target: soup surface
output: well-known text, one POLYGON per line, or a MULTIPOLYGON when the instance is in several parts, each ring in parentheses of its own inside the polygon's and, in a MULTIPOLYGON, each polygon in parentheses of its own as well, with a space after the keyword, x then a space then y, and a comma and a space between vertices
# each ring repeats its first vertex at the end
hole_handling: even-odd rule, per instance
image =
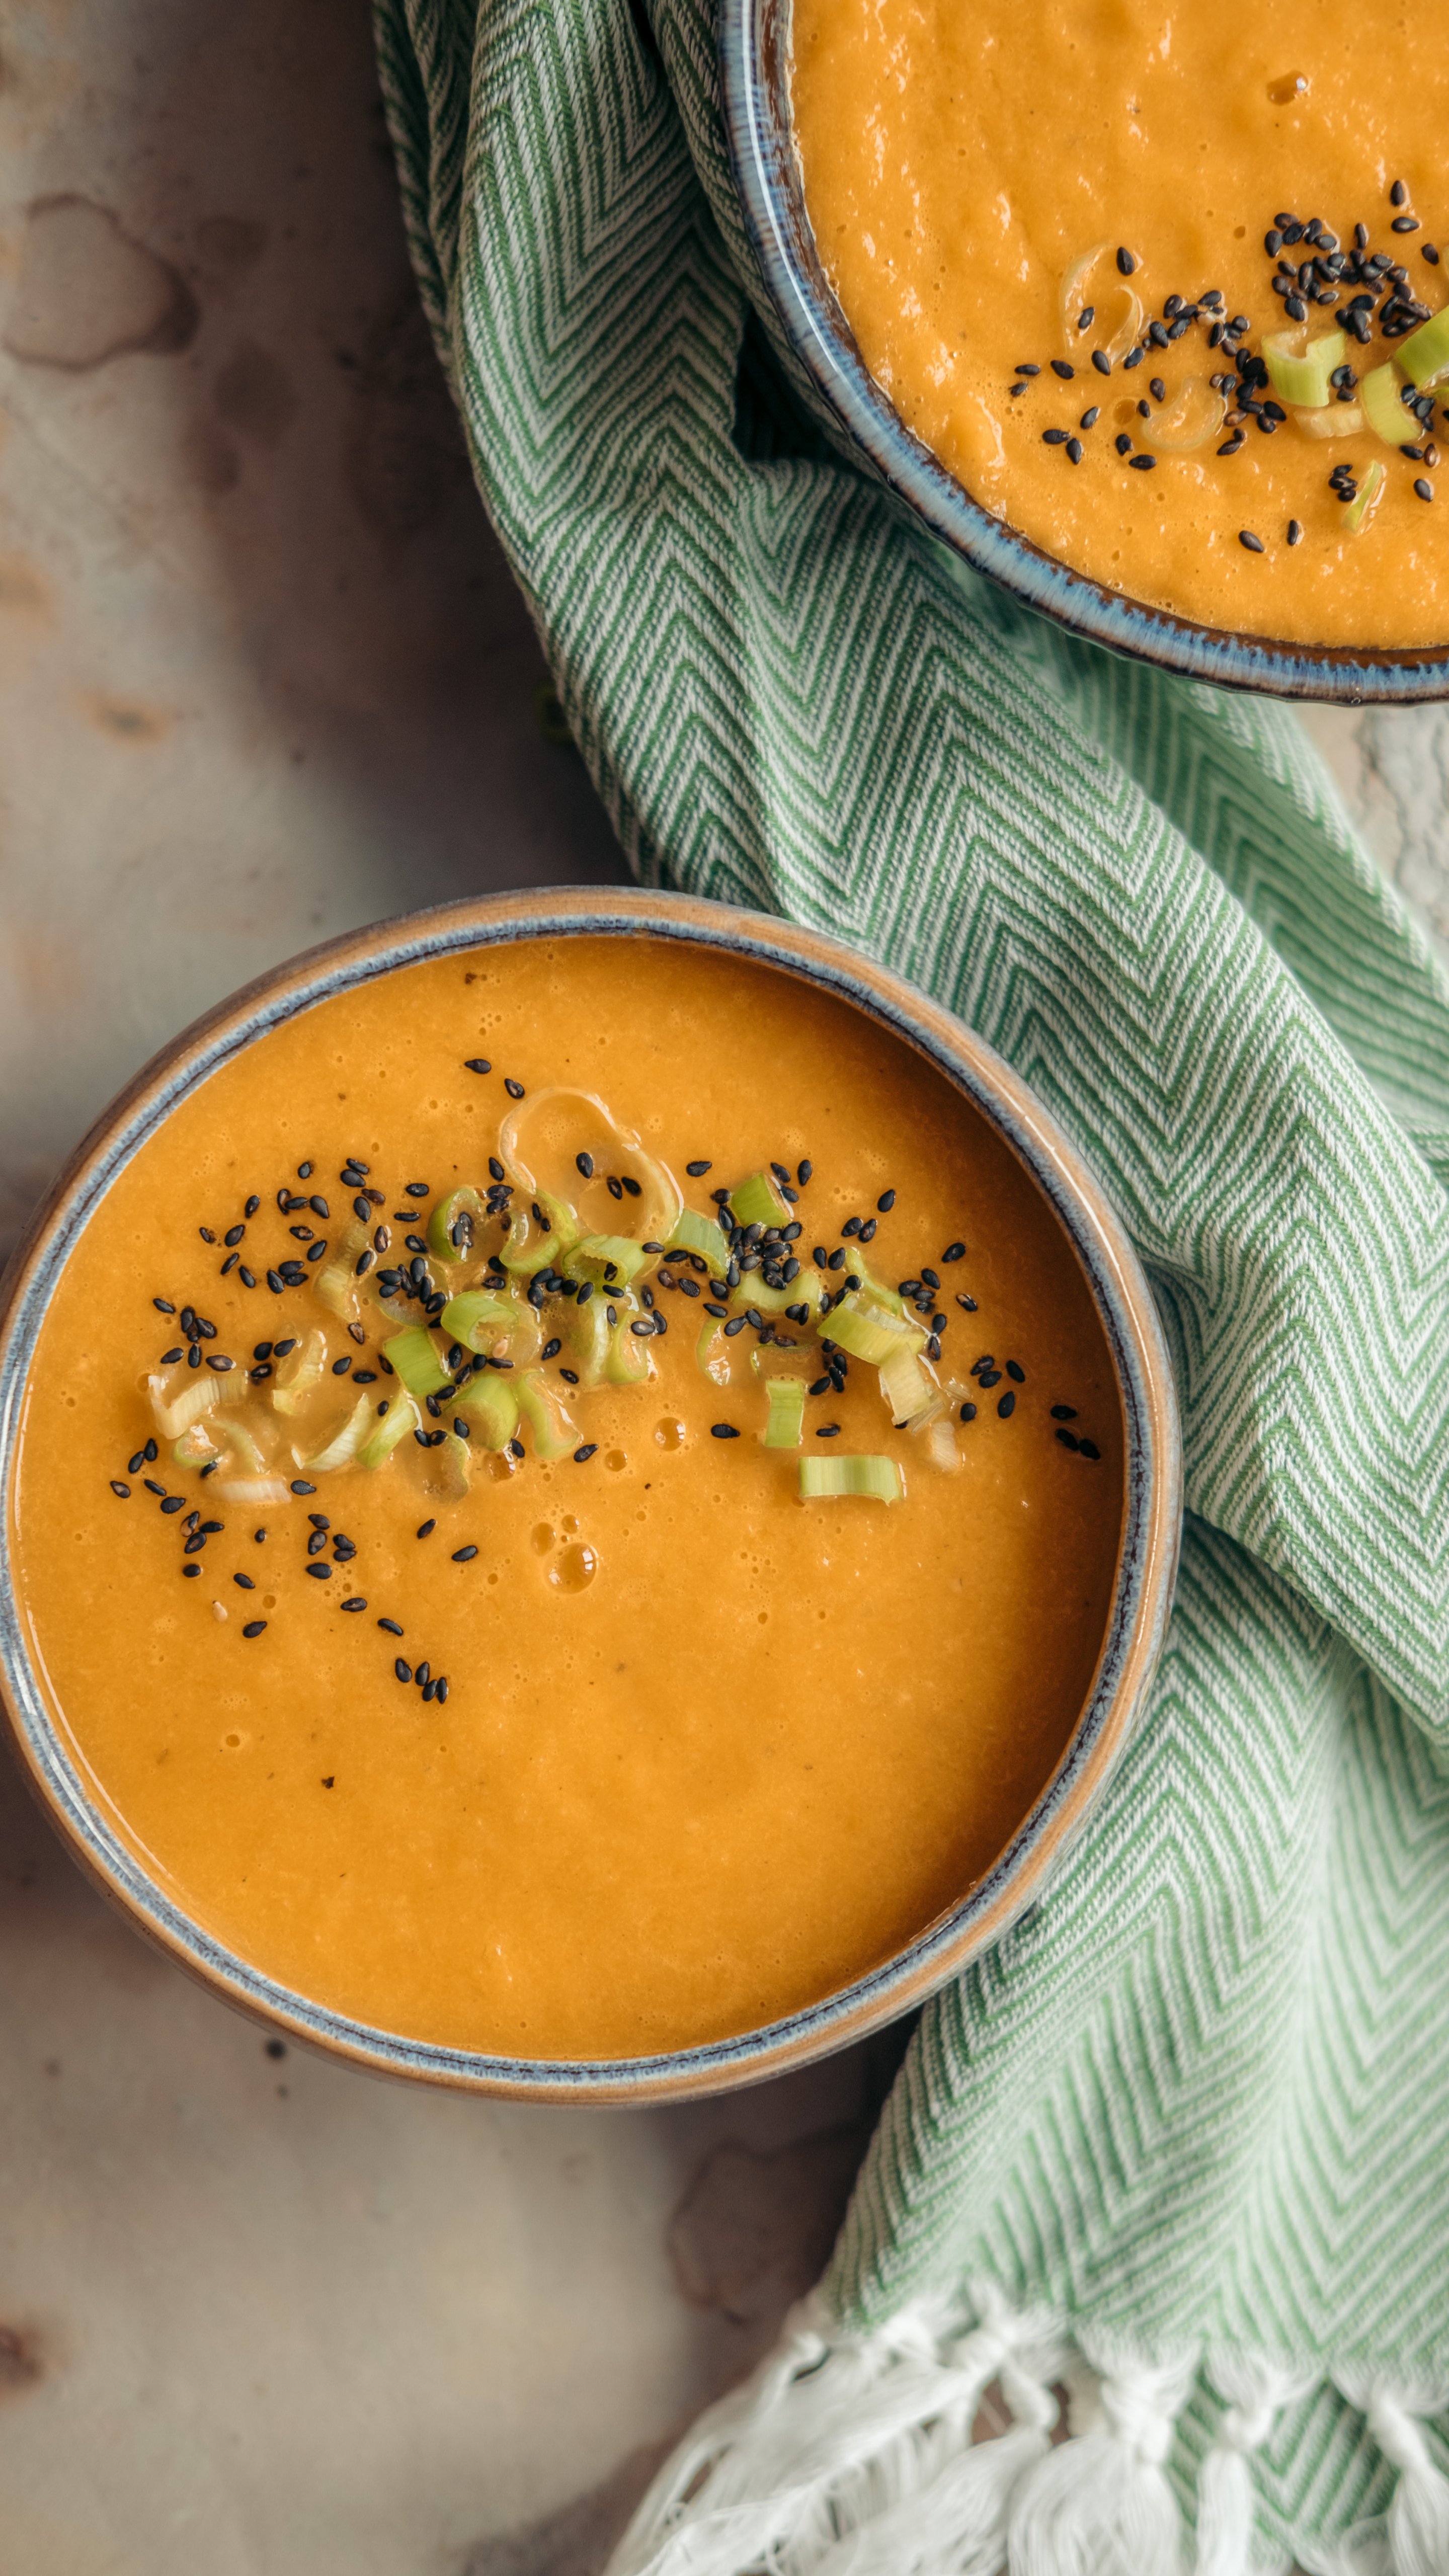
POLYGON ((789 976, 661 941, 583 938, 479 948, 387 974, 296 1016, 211 1075, 145 1142, 86 1224, 53 1296, 28 1380, 10 1526, 24 1620, 55 1714, 115 1829, 190 1918, 278 1981, 378 2028, 530 2059, 649 2053, 755 2027, 839 1988, 929 1924, 991 1865, 1051 1773, 1084 1702, 1104 1633, 1122 1520, 1122 1423, 1109 1356, 1081 1270, 1045 1200, 978 1115, 905 1045, 789 976), (919 1429, 899 1429, 868 1350, 881 1338, 930 1395, 919 1429), (800 1492, 854 1455, 901 1498, 800 1492), (708 1228, 736 1228, 724 1277, 708 1228), (641 1250, 641 1229, 664 1222, 666 1254, 641 1250))
POLYGON ((1438 371, 1449 363, 1449 331, 1413 336, 1446 302, 1439 227, 1449 228, 1441 142, 1449 116, 1449 48, 1439 19, 1372 0, 1322 0, 1288 15, 1242 0, 793 0, 795 129, 816 241, 867 364, 907 422, 986 509, 1104 586, 1215 627, 1305 642, 1419 647, 1449 640, 1438 371), (1320 342, 1309 383, 1285 371, 1267 344, 1286 332, 1288 359, 1320 342))

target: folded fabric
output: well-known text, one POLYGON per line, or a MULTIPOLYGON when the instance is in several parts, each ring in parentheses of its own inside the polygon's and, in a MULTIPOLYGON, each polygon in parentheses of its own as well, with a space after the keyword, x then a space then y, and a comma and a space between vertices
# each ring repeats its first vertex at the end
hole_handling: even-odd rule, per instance
POLYGON ((1449 1205, 1449 989, 1427 946, 1361 850, 1291 714, 1170 680, 1076 644, 969 575, 843 453, 763 312, 725 168, 707 0, 495 0, 379 0, 380 54, 417 274, 488 507, 534 615, 574 734, 638 874, 824 926, 888 961, 983 1032, 1049 1103, 1127 1217, 1158 1294, 1184 1408, 1189 1510, 1178 1599, 1150 1714, 1088 1834, 1043 1903, 924 2013, 827 2276, 756 2380, 708 2416, 640 2508, 617 2570, 845 2576, 1167 2576, 1193 2523, 1203 2572, 1287 2565, 1449 2572, 1449 2229, 1449 1205), (971 2446, 989 2385, 1011 2429, 971 2446))

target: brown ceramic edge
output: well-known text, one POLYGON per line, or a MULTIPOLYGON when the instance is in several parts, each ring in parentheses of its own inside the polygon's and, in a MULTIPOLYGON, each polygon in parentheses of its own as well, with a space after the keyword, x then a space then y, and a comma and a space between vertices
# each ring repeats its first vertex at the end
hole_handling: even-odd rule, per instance
MULTIPOLYGON (((344 2018, 275 1986, 263 1996, 227 1966, 229 1954, 190 1925, 197 1948, 143 1906, 88 1838, 97 1802, 81 1789, 78 1816, 69 1812, 13 1704, 10 1672, 0 1674, 0 1712, 29 1787, 88 1878, 149 1942, 206 1988, 259 2024, 369 2072, 507 2099, 627 2107, 739 2089, 825 2057, 916 2007, 1033 1904, 1075 1840, 1140 1715, 1170 1610, 1181 1522, 1181 1449, 1171 1372, 1151 1292, 1123 1227, 1089 1169, 1010 1066, 951 1013, 846 944, 778 917, 678 895, 627 888, 564 887, 465 901, 391 919, 325 942, 252 981, 196 1020, 145 1064, 89 1129, 46 1194, 0 1280, 0 1449, 13 1464, 12 1415, 19 1384, 12 1351, 40 1266, 65 1220, 90 1214, 87 1187, 115 1138, 195 1077, 198 1060, 210 1054, 208 1072, 255 1038, 258 1007, 270 1024, 326 994, 317 987, 392 971, 400 941, 433 955, 500 938, 661 931, 797 972, 858 1009, 875 1001, 883 1022, 945 1072, 968 1072, 971 1096, 1042 1186, 1041 1167, 1057 1176, 1062 1200, 1078 1202, 1112 1283, 1118 1316, 1102 1312, 1125 1405, 1114 1323, 1125 1326, 1141 1386, 1148 1471, 1128 1632, 1109 1705, 1084 1755, 1078 1745, 1093 1694, 1056 1771, 991 1873, 996 1893, 928 1957, 894 1971, 894 1964, 770 2029, 648 2059, 546 2062, 488 2061, 486 2075, 462 2064, 404 2062, 404 2051, 465 2059, 478 2053, 436 2051, 388 2033, 338 2027, 344 2018)), ((0 1548, 9 1549, 8 1466, 0 1548)), ((1128 1579, 1119 1565, 1114 1614, 1128 1579)), ((80 1777, 74 1750, 65 1746, 65 1762, 80 1777)))

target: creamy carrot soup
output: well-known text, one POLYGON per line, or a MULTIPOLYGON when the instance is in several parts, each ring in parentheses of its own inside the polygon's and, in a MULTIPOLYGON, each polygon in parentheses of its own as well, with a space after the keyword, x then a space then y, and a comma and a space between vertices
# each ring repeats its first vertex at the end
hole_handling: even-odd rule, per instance
POLYGON ((1406 13, 1379 0, 1324 0, 1289 14, 1236 0, 793 0, 795 131, 820 252, 868 365, 903 417, 980 503, 1052 555, 1113 589, 1212 626, 1302 642, 1410 647, 1449 641, 1439 387, 1449 370, 1449 318, 1439 244, 1449 213, 1440 153, 1449 113, 1449 44, 1435 12, 1406 13))
POLYGON ((90 1217, 53 1294, 28 1377, 11 1523, 21 1605, 36 1668, 97 1803, 191 1919, 280 1983, 381 2029, 507 2056, 631 2056, 741 2032, 838 1989, 938 1918, 991 1865, 1047 1780, 1084 1705, 1103 1638, 1122 1525, 1122 1421, 1110 1358, 1081 1269, 1045 1199, 980 1117, 907 1046, 791 977, 666 942, 584 937, 483 948, 388 973, 297 1015, 209 1076, 143 1145, 90 1217))

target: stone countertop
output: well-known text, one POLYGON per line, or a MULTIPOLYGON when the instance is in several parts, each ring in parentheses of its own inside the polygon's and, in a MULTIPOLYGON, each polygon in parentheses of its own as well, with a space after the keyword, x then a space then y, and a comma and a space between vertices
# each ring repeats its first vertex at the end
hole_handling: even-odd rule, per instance
MULTIPOLYGON (((362 0, 258 0, 228 12, 181 0, 17 0, 0 31, 0 974, 5 1126, 0 1142, 0 1251, 89 1120, 156 1044, 263 967, 348 926, 480 888, 621 877, 622 864, 579 761, 555 722, 533 632, 484 522, 408 276, 362 0)), ((662 2444, 758 2354, 820 2265, 901 2044, 896 2034, 798 2077, 708 2105, 641 2113, 531 2110, 397 2088, 271 2044, 141 1945, 76 1874, 7 1769, 0 1776, 0 2478, 9 2576, 591 2576, 662 2444)), ((1449 936, 1449 715, 1307 716, 1383 864, 1449 936)))

